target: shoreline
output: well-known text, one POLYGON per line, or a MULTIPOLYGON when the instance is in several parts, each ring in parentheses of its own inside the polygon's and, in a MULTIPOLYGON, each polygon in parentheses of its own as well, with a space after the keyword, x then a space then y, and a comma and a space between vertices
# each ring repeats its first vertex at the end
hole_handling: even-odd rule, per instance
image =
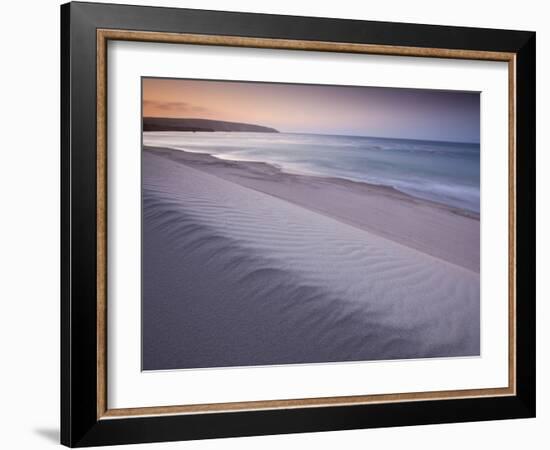
POLYGON ((218 158, 208 153, 197 153, 167 148, 144 146, 143 152, 160 155, 173 161, 210 174, 239 185, 294 204, 388 239, 402 245, 478 273, 480 269, 480 226, 479 215, 473 212, 412 196, 389 186, 376 185, 340 178, 288 173, 269 163, 232 160, 218 158))
POLYGON ((480 214, 475 211, 446 204, 445 203, 416 196, 400 190, 390 185, 377 184, 341 177, 319 175, 312 173, 307 173, 286 171, 277 164, 259 161, 243 160, 220 157, 207 152, 196 152, 170 148, 171 147, 157 147, 144 145, 143 149, 147 151, 162 152, 177 152, 186 155, 182 158, 174 157, 179 162, 201 165, 208 164, 240 167, 241 169, 256 172, 260 171, 269 174, 279 173, 283 176, 302 178, 302 177, 309 178, 313 180, 329 182, 336 184, 347 185, 355 185, 360 189, 362 185, 369 190, 379 190, 398 197, 401 196, 403 201, 410 201, 446 210, 451 213, 479 220, 480 214))

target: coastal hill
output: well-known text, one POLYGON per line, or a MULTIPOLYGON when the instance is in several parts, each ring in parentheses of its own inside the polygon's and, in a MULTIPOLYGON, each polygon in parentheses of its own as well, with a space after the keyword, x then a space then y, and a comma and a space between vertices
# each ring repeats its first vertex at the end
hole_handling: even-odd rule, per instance
POLYGON ((172 131, 213 132, 217 131, 228 132, 255 132, 278 133, 276 129, 258 125, 244 123, 192 118, 169 118, 143 117, 143 131, 172 131))

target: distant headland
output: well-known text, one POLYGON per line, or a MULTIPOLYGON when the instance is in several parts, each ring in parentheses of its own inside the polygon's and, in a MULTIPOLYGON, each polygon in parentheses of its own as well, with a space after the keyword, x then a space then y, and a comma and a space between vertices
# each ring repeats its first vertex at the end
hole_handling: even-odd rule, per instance
POLYGON ((173 118, 143 117, 143 131, 178 131, 201 132, 255 132, 278 133, 277 129, 253 124, 194 118, 173 118))

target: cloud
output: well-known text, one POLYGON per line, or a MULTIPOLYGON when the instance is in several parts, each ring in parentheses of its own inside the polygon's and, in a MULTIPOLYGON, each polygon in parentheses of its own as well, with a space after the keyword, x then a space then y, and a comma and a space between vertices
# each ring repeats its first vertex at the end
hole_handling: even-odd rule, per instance
POLYGON ((147 100, 143 100, 143 107, 149 109, 155 109, 164 111, 168 112, 187 113, 201 113, 208 112, 210 109, 199 106, 191 104, 187 102, 177 101, 167 101, 147 100))

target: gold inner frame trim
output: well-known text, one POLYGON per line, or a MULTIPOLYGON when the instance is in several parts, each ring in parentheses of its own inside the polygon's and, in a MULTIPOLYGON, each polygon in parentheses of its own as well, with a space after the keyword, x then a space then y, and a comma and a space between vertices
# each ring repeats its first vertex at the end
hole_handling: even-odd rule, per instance
POLYGON ((113 419, 132 416, 146 416, 230 412, 275 409, 289 409, 414 401, 509 396, 516 395, 516 165, 515 131, 516 127, 516 53, 436 48, 430 48, 316 41, 309 41, 231 36, 169 33, 106 29, 97 29, 97 36, 97 235, 97 419, 113 419), (508 386, 499 388, 398 393, 387 394, 238 402, 109 409, 107 402, 107 202, 107 45, 109 40, 169 43, 257 48, 405 56, 497 61, 507 62, 509 77, 509 146, 508 150, 509 182, 509 299, 508 386))

